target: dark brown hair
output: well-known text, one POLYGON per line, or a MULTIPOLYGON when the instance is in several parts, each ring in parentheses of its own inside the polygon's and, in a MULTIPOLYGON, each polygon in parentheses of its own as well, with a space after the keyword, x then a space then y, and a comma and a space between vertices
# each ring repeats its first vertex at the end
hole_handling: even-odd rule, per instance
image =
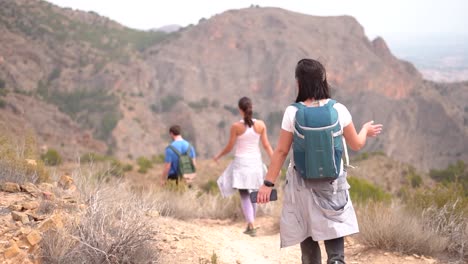
POLYGON ((181 133, 181 127, 178 125, 174 125, 170 127, 169 132, 176 136, 180 135, 181 133))
POLYGON ((301 59, 297 64, 295 71, 295 76, 298 83, 299 89, 298 95, 295 102, 302 102, 308 99, 312 99, 317 100, 326 99, 330 98, 329 87, 326 76, 326 72, 324 66, 318 61, 311 59, 301 59))
POLYGON ((244 122, 248 127, 252 127, 253 125, 252 114, 253 116, 252 104, 251 100, 247 97, 243 97, 239 100, 238 105, 239 109, 241 109, 244 113, 244 122))

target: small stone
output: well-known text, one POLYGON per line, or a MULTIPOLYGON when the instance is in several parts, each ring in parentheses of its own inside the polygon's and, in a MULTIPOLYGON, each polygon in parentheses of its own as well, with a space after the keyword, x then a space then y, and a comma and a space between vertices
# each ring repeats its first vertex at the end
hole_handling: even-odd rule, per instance
POLYGON ((12 217, 14 221, 19 221, 24 224, 29 222, 29 218, 26 214, 21 212, 17 212, 13 211, 14 212, 11 212, 12 217))
POLYGON ((46 217, 45 215, 38 215, 34 213, 28 212, 25 213, 28 215, 30 221, 41 221, 47 218, 46 217))
POLYGON ((34 230, 26 236, 27 241, 33 246, 37 244, 41 241, 42 237, 41 236, 38 232, 34 230))
POLYGON ((39 190, 33 183, 27 182, 29 183, 22 184, 20 187, 23 192, 28 192, 26 193, 34 194, 39 192, 39 190))
POLYGON ((387 251, 386 253, 385 251, 384 256, 389 256, 390 255, 387 251))
POLYGON ((39 189, 45 192, 51 192, 53 189, 54 187, 55 186, 49 183, 40 183, 38 186, 39 189))
POLYGON ((25 161, 26 161, 28 165, 35 166, 37 166, 37 161, 33 159, 25 159, 25 161))
POLYGON ((13 211, 22 211, 23 208, 22 207, 20 204, 11 204, 8 208, 13 211))
POLYGON ((61 216, 55 215, 43 221, 38 227, 41 232, 44 232, 50 229, 56 229, 63 228, 63 223, 60 217, 61 216))
POLYGON ((181 240, 177 237, 174 237, 174 241, 179 241, 181 240))
POLYGON ((74 182, 72 177, 67 174, 63 175, 62 175, 58 183, 58 185, 64 189, 69 189, 73 186, 74 182))
POLYGON ((49 200, 55 200, 55 196, 54 194, 50 192, 45 191, 41 194, 43 194, 44 199, 49 200))
POLYGON ((20 253, 20 250, 16 243, 12 243, 12 245, 4 251, 4 257, 7 259, 12 258, 16 256, 20 253))
POLYGON ((160 215, 159 211, 153 210, 149 210, 151 211, 146 212, 146 215, 150 217, 156 218, 160 216, 160 215))
POLYGON ((27 202, 22 205, 22 207, 26 210, 33 210, 38 208, 39 206, 39 202, 35 201, 29 201, 31 202, 27 202))
POLYGON ((414 260, 416 259, 412 256, 408 256, 403 259, 410 261, 414 260))
POLYGON ((173 245, 172 244, 170 248, 173 249, 177 249, 177 246, 173 245))
POLYGON ((16 183, 9 182, 5 182, 0 184, 0 190, 4 191, 5 192, 12 192, 10 193, 20 192, 20 186, 16 183))

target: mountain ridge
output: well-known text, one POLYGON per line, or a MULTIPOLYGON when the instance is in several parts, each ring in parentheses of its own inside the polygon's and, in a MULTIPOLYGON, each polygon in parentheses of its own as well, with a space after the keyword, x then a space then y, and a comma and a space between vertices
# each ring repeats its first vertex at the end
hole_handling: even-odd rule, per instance
MULTIPOLYGON (((83 130, 91 131, 94 138, 107 145, 107 150, 98 147, 95 151, 112 153, 120 158, 160 155, 169 141, 167 130, 173 122, 183 125, 184 135, 196 145, 200 156, 208 157, 220 150, 227 139, 230 123, 237 119, 236 100, 245 95, 253 98, 256 115, 267 122, 274 144, 279 131, 279 125, 284 109, 295 97, 293 70, 296 62, 303 57, 317 58, 326 66, 334 97, 348 106, 357 127, 367 120, 373 119, 386 125, 383 137, 370 141, 366 151, 382 150, 397 160, 409 161, 423 169, 442 167, 457 159, 467 159, 466 146, 455 139, 467 137, 467 122, 463 118, 465 92, 447 88, 446 84, 426 83, 414 66, 393 56, 382 37, 371 41, 365 36, 363 27, 352 17, 318 17, 301 14, 277 8, 250 8, 228 11, 170 34, 163 34, 131 30, 106 18, 100 18, 96 14, 60 8, 38 0, 3 1, 3 14, 0 10, 0 32, 4 33, 0 39, 0 78, 5 81, 8 93, 24 92, 32 98, 58 107, 57 112, 66 113, 83 130), (45 14, 41 23, 18 30, 27 18, 12 16, 29 12, 45 14), (455 93, 460 103, 453 107, 450 102, 455 93), (437 126, 430 126, 432 116, 437 117, 437 126), (439 143, 437 148, 428 145, 427 141, 439 143), (449 128, 446 138, 443 133, 443 127, 449 128), (51 29, 41 36, 42 28, 51 29), (416 130, 422 137, 413 137, 416 130)), ((46 137, 39 126, 36 130, 42 142, 46 137)), ((3 108, 1 118, 9 124, 3 108)), ((49 119, 45 111, 42 117, 44 122, 49 119)), ((56 143, 58 150, 65 148, 56 143)), ((30 17, 43 17, 32 13, 30 17)))

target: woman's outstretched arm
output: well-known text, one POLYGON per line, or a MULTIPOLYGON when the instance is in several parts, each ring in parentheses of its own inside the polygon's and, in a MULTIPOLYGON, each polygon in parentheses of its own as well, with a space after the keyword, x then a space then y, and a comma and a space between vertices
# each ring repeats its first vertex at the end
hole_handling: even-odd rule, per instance
POLYGON ((365 145, 367 137, 374 137, 381 133, 383 125, 381 124, 377 124, 373 125, 374 121, 370 121, 365 123, 359 133, 357 133, 353 122, 344 128, 343 133, 347 143, 353 151, 357 151, 361 149, 365 145))
POLYGON ((223 156, 231 151, 236 141, 237 135, 237 130, 235 125, 234 123, 231 127, 230 132, 230 137, 228 143, 225 147, 219 154, 214 157, 213 158, 214 161, 217 162, 217 160, 223 156))
MULTIPOLYGON (((274 184, 280 172, 282 166, 290 150, 293 139, 293 134, 285 130, 281 129, 280 135, 277 148, 274 151, 268 171, 265 180, 270 182, 274 184)), ((264 203, 268 202, 272 188, 262 185, 259 190, 257 198, 257 203, 264 203)))

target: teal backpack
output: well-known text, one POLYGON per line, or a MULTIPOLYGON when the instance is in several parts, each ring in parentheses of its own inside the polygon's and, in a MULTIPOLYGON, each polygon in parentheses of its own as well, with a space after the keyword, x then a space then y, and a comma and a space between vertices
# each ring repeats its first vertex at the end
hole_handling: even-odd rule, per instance
POLYGON ((295 116, 293 139, 293 153, 295 169, 304 179, 317 180, 334 180, 338 178, 341 166, 341 158, 344 150, 346 157, 346 161, 348 161, 346 145, 343 139, 343 131, 339 122, 338 114, 337 110, 333 107, 336 102, 335 100, 330 100, 327 104, 317 107, 308 107, 300 103, 291 104, 298 109, 295 116))
POLYGON ((186 152, 182 153, 172 145, 169 145, 169 148, 173 150, 176 154, 178 157, 178 164, 177 169, 178 167, 177 175, 181 178, 186 174, 191 174, 196 172, 195 166, 194 165, 193 160, 190 156, 190 151, 192 147, 190 143, 189 145, 186 152))

